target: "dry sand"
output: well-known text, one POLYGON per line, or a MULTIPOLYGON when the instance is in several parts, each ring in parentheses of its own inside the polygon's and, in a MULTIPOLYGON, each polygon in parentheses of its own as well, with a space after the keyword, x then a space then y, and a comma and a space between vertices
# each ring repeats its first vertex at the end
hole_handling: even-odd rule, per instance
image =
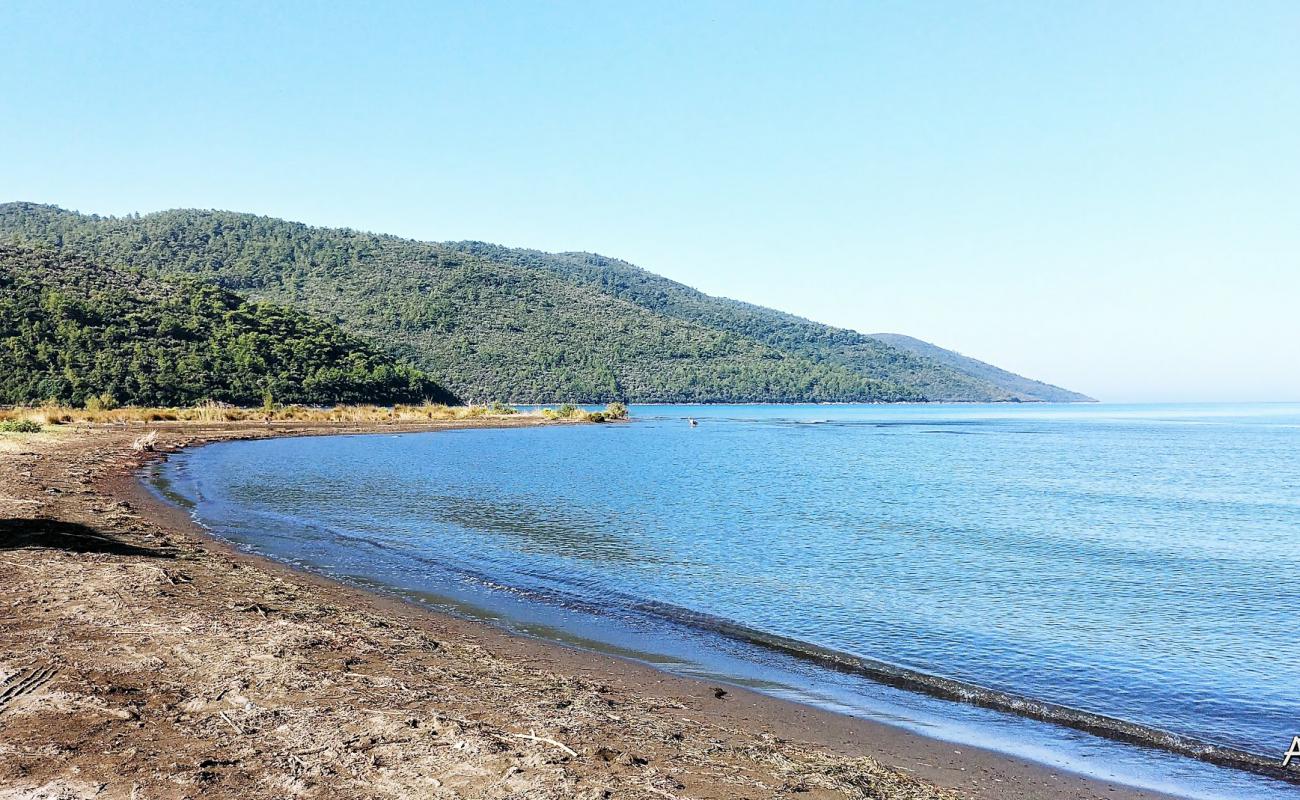
MULTIPOLYGON (((182 512, 154 500, 133 475, 151 457, 130 448, 141 428, 83 428, 50 434, 0 437, 0 798, 747 798, 1155 798, 1141 792, 728 687, 722 697, 710 684, 670 676, 639 664, 528 639, 341 585, 238 552, 203 534, 182 512)), ((348 425, 198 425, 156 426, 160 451, 229 438, 362 432, 348 425)), ((491 420, 417 426, 381 426, 383 432, 538 422, 491 420)))

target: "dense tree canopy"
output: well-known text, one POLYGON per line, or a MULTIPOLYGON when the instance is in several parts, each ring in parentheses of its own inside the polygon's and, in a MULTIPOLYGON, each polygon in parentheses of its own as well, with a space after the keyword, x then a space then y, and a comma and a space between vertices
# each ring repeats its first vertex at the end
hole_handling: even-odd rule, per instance
POLYGON ((821 324, 783 312, 730 299, 714 297, 628 263, 589 253, 554 253, 508 248, 477 242, 459 242, 446 247, 493 261, 514 264, 560 276, 571 282, 592 287, 672 319, 680 320, 751 339, 767 346, 818 363, 845 368, 854 374, 876 378, 908 389, 913 399, 997 402, 1011 399, 1009 392, 980 377, 955 370, 943 364, 854 331, 821 324))
POLYGON ((268 396, 278 402, 321 404, 344 402, 455 401, 454 397, 427 376, 380 353, 333 326, 279 306, 249 302, 228 291, 205 284, 171 284, 126 271, 115 270, 59 250, 0 246, 0 405, 53 401, 81 404, 91 399, 142 405, 187 405, 205 399, 248 405, 263 403, 268 396))

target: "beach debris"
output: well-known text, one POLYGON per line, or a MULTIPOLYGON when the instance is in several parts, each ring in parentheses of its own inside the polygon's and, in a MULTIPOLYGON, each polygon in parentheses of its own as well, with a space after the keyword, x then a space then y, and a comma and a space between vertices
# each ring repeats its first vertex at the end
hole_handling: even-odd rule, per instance
POLYGON ((155 451, 159 433, 155 430, 147 433, 135 439, 132 445, 132 449, 136 452, 150 452, 155 451))
POLYGON ((720 687, 711 687, 711 691, 716 699, 722 699, 726 697, 729 693, 728 691, 720 687))
POLYGON ((267 617, 268 613, 275 610, 259 603, 254 602, 252 603, 235 603, 231 605, 232 610, 239 612, 256 612, 263 618, 267 617))
POLYGON ((89 800, 101 795, 106 785, 101 783, 90 783, 59 779, 39 785, 31 785, 25 789, 6 790, 0 797, 5 798, 21 798, 25 800, 44 800, 48 798, 60 800, 89 800))
POLYGON ((578 753, 566 745, 554 739, 537 736, 535 730, 530 730, 529 734, 515 733, 508 734, 512 737, 551 745, 560 749, 573 757, 577 757, 578 753))
POLYGON ((156 567, 162 574, 165 580, 172 586, 176 586, 182 583, 193 583, 193 578, 183 571, 170 571, 161 567, 156 567))
POLYGON ((593 757, 600 761, 609 762, 613 762, 620 755, 619 751, 603 746, 593 752, 593 757))

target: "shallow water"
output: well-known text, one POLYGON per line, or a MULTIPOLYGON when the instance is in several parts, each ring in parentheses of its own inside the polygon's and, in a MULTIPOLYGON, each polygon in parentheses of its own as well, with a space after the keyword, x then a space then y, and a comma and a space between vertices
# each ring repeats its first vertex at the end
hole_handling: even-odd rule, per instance
POLYGON ((1300 406, 638 406, 633 424, 222 443, 186 453, 159 470, 156 486, 193 506, 196 518, 233 542, 293 563, 497 621, 535 634, 631 655, 680 672, 719 676, 776 694, 897 723, 957 741, 1016 752, 1050 764, 1197 797, 1282 797, 1296 790, 1271 780, 992 711, 917 695, 863 677, 939 678, 946 692, 1053 716, 1059 706, 1126 723, 1176 749, 1213 745, 1278 759, 1300 727, 1300 644, 1288 619, 1300 596, 1300 406))

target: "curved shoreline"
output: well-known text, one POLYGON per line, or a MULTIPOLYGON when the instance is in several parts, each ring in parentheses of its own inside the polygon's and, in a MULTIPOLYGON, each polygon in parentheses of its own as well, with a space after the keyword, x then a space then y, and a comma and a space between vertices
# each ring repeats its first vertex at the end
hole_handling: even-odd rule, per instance
MULTIPOLYGON (((132 508, 140 522, 173 538, 190 538, 202 544, 197 560, 218 573, 231 569, 277 582, 292 581, 304 595, 372 613, 414 628, 437 631, 444 638, 491 648, 511 660, 571 674, 593 676, 633 695, 668 700, 684 707, 672 713, 693 716, 709 726, 767 732, 777 740, 799 740, 830 758, 869 756, 970 797, 1089 797, 1154 798, 1166 796, 1068 773, 993 752, 965 748, 955 753, 952 745, 883 723, 839 714, 734 688, 723 703, 705 682, 670 675, 630 661, 514 635, 483 623, 450 617, 410 603, 369 592, 240 551, 203 531, 180 509, 157 498, 136 479, 136 470, 148 460, 125 452, 131 432, 98 430, 88 433, 89 441, 41 449, 46 462, 20 497, 56 513, 46 518, 91 517, 89 508, 76 508, 75 497, 55 495, 52 502, 39 493, 55 474, 70 472, 71 455, 101 463, 107 453, 119 460, 111 468, 90 478, 97 502, 112 501, 132 508)), ((167 448, 231 439, 286 435, 308 435, 437 430, 465 425, 403 426, 286 426, 267 429, 262 426, 229 425, 221 426, 159 426, 167 448)), ((130 537, 131 531, 111 530, 114 537, 130 537)), ((152 608, 149 613, 165 615, 167 608, 152 608)), ((494 700, 489 694, 480 701, 490 706, 494 700)), ((16 572, 0 563, 0 572, 16 572)))
MULTIPOLYGON (((1283 781, 1300 782, 1300 771, 1282 769, 1276 760, 1238 748, 1205 741, 1112 716, 1034 698, 913 669, 879 659, 838 650, 747 626, 736 621, 662 602, 625 597, 626 609, 675 625, 722 636, 731 640, 845 674, 862 677, 878 684, 947 701, 984 708, 1062 728, 1081 731, 1108 740, 1166 752, 1213 765, 1248 772, 1283 781)), ((564 608, 579 609, 600 619, 605 610, 578 597, 554 597, 512 587, 512 594, 546 606, 559 601, 564 608)), ((574 635, 587 639, 580 626, 576 629, 536 635, 548 641, 563 641, 574 635)), ((594 640, 584 648, 598 652, 621 652, 624 645, 594 640)), ((497 585, 497 577, 472 571, 462 573, 478 582, 497 585)), ((653 663, 654 652, 646 651, 646 657, 627 656, 642 663, 653 663)), ((389 592, 399 597, 413 593, 394 587, 389 592)), ((189 503, 191 499, 178 496, 170 501, 189 503)), ((154 485, 152 490, 166 494, 162 487, 154 485)), ((376 591, 384 591, 381 584, 377 588, 359 584, 376 591)))
POLYGON ((641 607, 684 624, 721 634, 839 671, 861 676, 878 683, 954 702, 969 704, 1080 731, 1111 740, 1165 751, 1219 766, 1246 771, 1294 783, 1300 783, 1300 771, 1284 769, 1275 761, 1251 752, 1203 741, 1114 717, 998 690, 959 680, 911 669, 887 662, 824 647, 808 642, 748 627, 729 620, 660 603, 643 603, 641 607))

